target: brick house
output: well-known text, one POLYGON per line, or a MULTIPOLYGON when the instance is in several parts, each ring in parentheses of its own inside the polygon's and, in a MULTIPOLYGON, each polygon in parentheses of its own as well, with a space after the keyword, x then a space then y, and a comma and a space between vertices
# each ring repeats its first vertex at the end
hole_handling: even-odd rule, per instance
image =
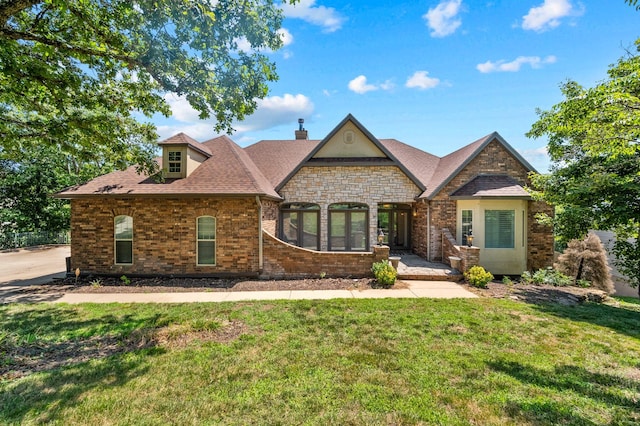
POLYGON ((163 153, 160 162, 164 180, 136 174, 135 168, 114 172, 56 194, 60 198, 71 199, 71 266, 85 273, 111 274, 230 275, 273 277, 325 274, 334 275, 367 275, 372 262, 387 257, 390 250, 411 252, 431 261, 449 263, 449 256, 462 256, 464 266, 478 262, 494 274, 514 274, 551 265, 553 258, 553 238, 551 229, 535 221, 536 212, 553 212, 550 206, 532 199, 525 190, 532 167, 496 132, 440 158, 393 139, 377 139, 349 113, 323 140, 309 140, 301 124, 294 140, 264 140, 242 149, 225 135, 200 143, 181 133, 159 143, 163 153), (384 247, 376 243, 382 230, 384 247))

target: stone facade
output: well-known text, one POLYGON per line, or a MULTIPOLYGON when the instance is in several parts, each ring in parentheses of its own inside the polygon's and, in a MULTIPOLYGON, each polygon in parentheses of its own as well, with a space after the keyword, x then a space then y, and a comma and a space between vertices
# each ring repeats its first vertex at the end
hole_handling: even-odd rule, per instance
POLYGON ((255 198, 134 198, 127 199, 104 198, 74 199, 71 203, 71 230, 72 240, 71 263, 72 271, 79 267, 82 274, 115 274, 120 275, 155 274, 223 275, 228 274, 257 275, 259 271, 258 226, 258 205, 255 198), (216 217, 216 266, 196 266, 196 219, 204 215, 216 217), (133 265, 114 265, 114 218, 119 215, 127 215, 133 217, 133 265))
POLYGON ((302 168, 296 175, 291 178, 279 192, 287 203, 296 202, 317 203, 320 207, 320 214, 321 250, 328 250, 328 208, 331 203, 362 203, 369 206, 369 247, 376 243, 377 231, 377 212, 378 204, 387 203, 401 203, 412 204, 421 191, 397 166, 372 167, 356 166, 342 166, 328 167, 308 166, 302 168))
POLYGON ((371 252, 319 252, 305 249, 288 244, 276 238, 265 231, 263 235, 264 247, 264 269, 261 277, 267 279, 277 279, 287 277, 312 277, 317 278, 325 274, 329 277, 359 277, 372 276, 371 268, 373 263, 389 258, 389 246, 373 246, 371 252))

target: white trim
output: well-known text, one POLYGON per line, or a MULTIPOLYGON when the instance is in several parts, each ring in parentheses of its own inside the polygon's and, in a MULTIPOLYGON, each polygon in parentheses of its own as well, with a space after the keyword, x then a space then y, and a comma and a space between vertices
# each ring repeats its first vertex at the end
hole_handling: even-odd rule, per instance
POLYGON ((133 251, 133 239, 134 241, 133 234, 134 234, 133 229, 134 229, 133 224, 133 217, 128 215, 118 215, 114 217, 113 226, 115 227, 113 228, 114 232, 114 265, 123 265, 127 266, 129 265, 133 265, 133 258, 134 260, 133 251), (132 235, 131 239, 116 238, 116 220, 120 217, 126 217, 131 218, 131 235, 132 235), (117 260, 118 256, 117 255, 117 243, 120 241, 131 241, 131 263, 118 263, 117 260))
POLYGON ((204 215, 196 218, 196 230, 195 234, 196 238, 196 266, 211 267, 217 265, 217 246, 216 242, 217 238, 217 221, 215 217, 210 215, 204 215), (199 239, 199 218, 213 218, 214 228, 214 235, 213 239, 199 239), (213 263, 199 264, 199 242, 213 242, 213 246, 214 250, 213 255, 213 263))

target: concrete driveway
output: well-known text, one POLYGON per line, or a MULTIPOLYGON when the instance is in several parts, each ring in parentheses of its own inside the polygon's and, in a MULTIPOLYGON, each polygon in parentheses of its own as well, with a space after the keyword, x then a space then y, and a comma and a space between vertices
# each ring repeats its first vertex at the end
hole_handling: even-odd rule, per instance
POLYGON ((61 246, 45 246, 3 251, 0 254, 0 284, 6 291, 7 287, 43 284, 51 281, 55 278, 64 278, 66 273, 66 263, 65 258, 70 256, 70 246, 65 245, 61 246))

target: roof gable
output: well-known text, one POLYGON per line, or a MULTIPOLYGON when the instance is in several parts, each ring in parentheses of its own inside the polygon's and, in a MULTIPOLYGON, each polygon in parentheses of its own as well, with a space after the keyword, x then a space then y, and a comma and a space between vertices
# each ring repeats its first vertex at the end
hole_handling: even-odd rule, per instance
MULTIPOLYGON (((424 192, 425 185, 418 179, 376 138, 351 114, 348 114, 329 134, 314 147, 311 151, 276 187, 277 192, 305 165, 318 164, 317 160, 387 160, 387 164, 397 166, 415 184, 424 192)), ((342 161, 341 164, 346 165, 351 163, 342 161)))
POLYGON ((428 185, 428 189, 419 197, 430 199, 437 195, 442 189, 487 147, 491 142, 495 141, 503 146, 516 160, 520 162, 527 171, 534 172, 536 171, 511 145, 506 142, 499 133, 494 132, 446 156, 441 158, 435 171, 428 185))

